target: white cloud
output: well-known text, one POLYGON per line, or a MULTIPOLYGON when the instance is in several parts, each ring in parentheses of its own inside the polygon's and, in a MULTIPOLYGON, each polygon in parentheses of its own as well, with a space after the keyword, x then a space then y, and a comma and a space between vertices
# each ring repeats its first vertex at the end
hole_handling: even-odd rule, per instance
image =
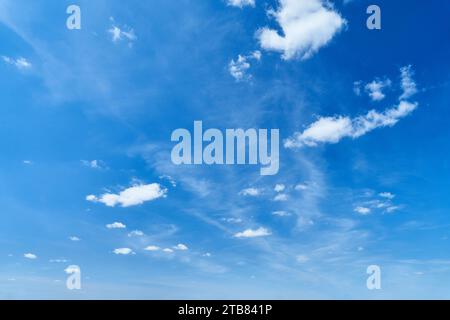
POLYGON ((280 192, 284 191, 285 189, 285 185, 283 184, 276 184, 274 188, 274 191, 279 193, 280 192))
POLYGON ((279 194, 275 196, 273 200, 279 202, 286 201, 288 200, 288 196, 285 194, 279 194))
POLYGON ((401 100, 410 98, 418 92, 416 83, 415 82, 412 78, 414 73, 411 64, 400 69, 401 75, 401 85, 403 92, 399 99, 401 100))
POLYGON ((248 229, 242 232, 237 233, 233 236, 236 238, 249 238, 262 237, 271 235, 271 233, 268 229, 261 227, 255 230, 251 229, 248 229))
POLYGON ((70 265, 72 266, 67 267, 64 271, 68 274, 78 273, 80 272, 80 268, 79 267, 75 265, 70 265))
POLYGON ((242 222, 243 220, 239 218, 235 218, 231 217, 232 218, 223 218, 222 220, 229 223, 233 223, 237 224, 242 222))
POLYGON ((238 193, 240 194, 238 195, 247 196, 252 196, 254 197, 260 195, 260 190, 255 188, 246 188, 248 189, 244 189, 238 193))
POLYGON ((371 213, 371 209, 366 207, 363 207, 359 206, 354 209, 354 211, 361 215, 367 215, 371 213))
POLYGON ((16 59, 10 57, 4 56, 2 56, 3 61, 8 64, 11 65, 12 65, 21 70, 28 69, 32 67, 32 64, 26 59, 22 57, 20 57, 16 59))
POLYGON ((291 216, 292 215, 288 212, 284 211, 275 211, 271 213, 276 216, 283 217, 291 216))
POLYGON ((68 260, 63 258, 58 258, 60 259, 50 259, 49 262, 52 263, 64 263, 68 262, 68 260))
POLYGON ((229 0, 227 1, 228 5, 237 7, 242 8, 245 6, 250 6, 254 7, 255 5, 255 0, 229 0))
POLYGON ((119 205, 123 207, 128 207, 142 204, 147 201, 151 201, 162 197, 166 197, 167 189, 163 188, 160 184, 156 183, 145 185, 142 184, 131 187, 122 191, 118 194, 107 193, 102 195, 98 197, 94 195, 88 195, 86 198, 87 201, 104 203, 106 206, 113 207, 119 205))
POLYGON ((389 192, 381 192, 383 193, 379 193, 379 196, 384 198, 389 199, 391 200, 395 198, 395 195, 389 192))
POLYGON ((388 79, 384 80, 380 80, 376 79, 371 82, 367 84, 366 83, 365 89, 368 94, 373 101, 380 101, 384 99, 385 98, 385 94, 383 93, 383 89, 384 89, 391 86, 392 82, 388 79))
POLYGON ((150 251, 159 251, 160 249, 160 247, 152 245, 148 246, 143 250, 150 251))
POLYGON ((113 222, 115 223, 108 224, 105 226, 109 229, 125 229, 126 227, 126 225, 120 222, 113 222))
POLYGON ((71 236, 70 235, 69 240, 76 242, 81 240, 79 237, 75 236, 71 236))
POLYGON ((188 250, 188 247, 186 245, 182 244, 179 244, 175 246, 174 249, 177 250, 184 251, 188 250))
POLYGON ((123 40, 127 40, 130 47, 132 44, 136 39, 137 41, 137 37, 135 34, 134 29, 127 26, 120 27, 115 24, 114 18, 110 18, 112 24, 111 28, 107 31, 111 34, 112 40, 112 41, 116 43, 123 40))
POLYGON ((370 111, 365 115, 352 118, 345 116, 323 117, 319 118, 316 122, 312 123, 305 131, 295 133, 294 136, 286 140, 284 144, 286 148, 300 148, 305 146, 314 147, 324 143, 337 143, 342 139, 348 137, 354 139, 360 137, 373 130, 384 127, 392 127, 401 119, 409 115, 417 108, 418 104, 405 101, 400 101, 399 105, 395 106, 380 113, 374 109, 370 111))
POLYGON ((133 249, 127 248, 119 248, 117 249, 113 250, 114 254, 119 255, 128 255, 133 254, 135 253, 131 250, 133 249))
POLYGON ((174 251, 174 250, 169 248, 165 248, 164 250, 163 248, 163 252, 168 253, 173 253, 174 251))
POLYGON ((28 160, 23 160, 23 164, 27 165, 31 165, 34 163, 32 161, 28 160))
POLYGON ((288 60, 297 57, 302 59, 306 59, 310 57, 322 47, 332 40, 334 35, 342 29, 346 22, 331 6, 329 3, 321 0, 279 0, 279 7, 277 11, 269 11, 270 15, 274 16, 282 30, 284 35, 281 35, 277 30, 266 28, 259 29, 258 36, 261 47, 267 50, 281 52, 283 59, 288 60))
POLYGON ((301 264, 308 262, 310 260, 308 256, 304 255, 298 255, 296 258, 297 262, 301 264))
POLYGON ((105 167, 103 161, 99 160, 89 160, 91 161, 85 160, 81 160, 81 163, 85 166, 94 169, 104 169, 105 167))
POLYGON ((32 253, 25 253, 24 256, 26 259, 30 259, 33 260, 37 259, 37 255, 36 255, 32 253))
POLYGON ((388 213, 392 213, 401 209, 401 207, 399 206, 390 206, 386 208, 386 212, 388 213))
POLYGON ((299 191, 303 191, 308 189, 308 185, 304 184, 299 184, 295 186, 295 190, 299 191))
POLYGON ((228 70, 232 77, 237 81, 247 80, 251 78, 251 76, 247 75, 247 71, 249 70, 251 66, 250 61, 253 60, 259 61, 261 58, 261 52, 259 51, 255 51, 249 55, 243 56, 245 55, 238 55, 237 59, 236 60, 232 59, 229 64, 228 66, 228 70))
POLYGON ((128 235, 128 237, 140 237, 144 236, 144 232, 139 230, 135 230, 131 232, 128 235))

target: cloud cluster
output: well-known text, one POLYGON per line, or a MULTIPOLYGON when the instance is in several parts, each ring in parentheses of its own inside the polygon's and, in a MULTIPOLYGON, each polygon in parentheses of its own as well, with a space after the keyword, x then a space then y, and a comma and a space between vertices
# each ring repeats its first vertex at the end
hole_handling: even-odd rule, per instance
POLYGON ((228 67, 229 72, 233 78, 237 81, 249 80, 252 77, 246 74, 251 65, 250 62, 253 60, 258 62, 261 58, 261 51, 255 51, 249 55, 244 56, 239 54, 236 60, 231 60, 228 67))
POLYGON ((279 6, 277 11, 271 10, 268 13, 275 18, 283 32, 283 36, 276 30, 265 27, 259 30, 257 35, 261 46, 265 50, 281 52, 283 59, 287 60, 298 57, 302 59, 306 59, 310 57, 322 47, 329 43, 336 33, 340 31, 346 23, 339 13, 334 10, 329 3, 321 0, 279 0, 279 6))
MULTIPOLYGON (((321 117, 316 121, 310 125, 302 132, 296 132, 292 137, 287 139, 284 144, 286 148, 314 147, 326 143, 337 143, 344 138, 358 138, 378 128, 387 127, 391 127, 397 124, 399 120, 409 115, 418 107, 418 103, 406 101, 401 99, 397 105, 382 112, 371 110, 367 114, 353 118, 346 116, 321 117)), ((415 83, 410 76, 411 74, 411 68, 407 67, 408 72, 402 71, 402 84, 403 92, 402 97, 406 96, 411 97, 415 87, 415 83)))
POLYGON ((148 201, 152 201, 162 197, 166 197, 167 189, 163 188, 160 184, 157 183, 147 184, 148 185, 141 184, 133 186, 122 191, 118 194, 106 193, 98 197, 94 195, 88 195, 86 198, 87 201, 102 203, 110 207, 114 207, 118 205, 125 207, 140 205, 148 201))
POLYGON ((8 64, 11 65, 12 65, 21 70, 28 69, 32 67, 32 64, 26 59, 22 57, 17 58, 17 59, 6 56, 2 56, 3 61, 8 64))
POLYGON ((255 0, 228 0, 227 3, 228 5, 237 7, 242 8, 246 6, 250 6, 254 7, 255 5, 255 0))

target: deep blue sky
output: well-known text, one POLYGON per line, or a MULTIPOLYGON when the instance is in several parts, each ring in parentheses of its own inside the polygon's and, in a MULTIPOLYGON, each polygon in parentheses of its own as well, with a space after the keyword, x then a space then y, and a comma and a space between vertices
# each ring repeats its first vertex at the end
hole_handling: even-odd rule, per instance
POLYGON ((278 1, 256 0, 255 6, 232 7, 225 0, 77 1, 82 13, 82 30, 66 29, 66 8, 75 1, 28 0, 0 0, 0 147, 3 151, 0 160, 0 298, 419 298, 450 298, 450 246, 449 106, 450 98, 450 2, 444 0, 422 1, 376 1, 382 12, 382 30, 368 30, 366 8, 373 0, 333 1, 333 8, 347 23, 309 58, 283 59, 282 53, 262 47, 256 31, 266 26, 281 33, 280 24, 266 12, 281 9, 278 1), (259 166, 173 166, 170 160, 172 130, 179 128, 192 129, 194 120, 202 120, 205 128, 279 128, 282 141, 325 117, 359 117, 373 109, 380 113, 396 106, 402 93, 400 68, 410 65, 417 93, 407 100, 419 106, 394 126, 377 128, 361 136, 292 149, 280 148, 280 172, 274 176, 259 176, 259 166), (86 200, 87 195, 117 194, 132 186, 158 184, 166 196, 128 207, 112 206, 86 200), (76 263, 82 270, 82 291, 68 291, 65 286, 65 267, 76 263), (382 291, 369 291, 366 287, 366 267, 373 264, 382 267, 382 291), (383 88, 384 100, 372 101, 364 88, 367 83, 390 79, 391 85, 383 88), (240 55, 250 64, 243 78, 235 79, 229 72, 230 63, 240 55), (249 238, 236 238, 239 231, 265 229, 271 235, 249 238), (109 30, 114 26, 130 35, 114 41, 109 30), (107 229, 106 224, 122 222, 127 229, 107 229), (149 246, 172 248, 173 252, 143 250, 149 246), (113 251, 127 247, 135 254, 119 255, 113 251), (354 94, 354 82, 362 83, 361 95, 354 94), (129 236, 134 229, 142 231, 144 236, 129 236), (257 50, 262 53, 259 61, 250 55, 257 50), (259 193, 255 196, 245 195, 246 188, 259 193), (286 187, 282 192, 273 190, 278 183, 286 187), (185 244, 189 250, 173 249, 178 244, 185 244), (26 259, 26 253, 34 254, 36 259, 26 259))

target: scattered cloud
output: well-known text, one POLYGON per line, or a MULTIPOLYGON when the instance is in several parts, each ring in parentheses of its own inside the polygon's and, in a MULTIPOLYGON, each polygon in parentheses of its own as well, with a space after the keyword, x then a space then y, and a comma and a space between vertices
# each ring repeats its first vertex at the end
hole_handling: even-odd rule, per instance
POLYGON ((127 248, 118 248, 118 249, 113 250, 114 254, 119 255, 125 255, 136 254, 131 250, 133 249, 127 248))
POLYGON ((306 184, 297 184, 294 189, 298 191, 303 191, 308 189, 308 185, 306 184))
POLYGON ((376 79, 371 82, 367 84, 366 83, 365 90, 373 101, 379 101, 383 100, 386 96, 383 92, 384 89, 391 86, 392 82, 388 79, 382 80, 376 79))
POLYGON ((8 64, 11 65, 15 66, 17 69, 21 70, 30 69, 32 66, 32 64, 26 59, 22 57, 17 58, 17 59, 6 56, 2 56, 3 61, 8 64))
POLYGON ((148 246, 143 250, 148 251, 159 251, 161 248, 157 246, 151 245, 149 246, 148 246))
POLYGON ((99 160, 81 160, 81 163, 85 166, 94 169, 105 169, 106 167, 103 161, 99 160))
POLYGON ((179 244, 175 246, 174 247, 175 250, 184 251, 188 250, 188 247, 184 244, 179 244))
POLYGON ((23 160, 23 164, 27 165, 31 165, 34 163, 32 161, 28 160, 23 160))
POLYGON ((230 6, 234 6, 237 7, 242 8, 246 6, 249 6, 254 7, 255 5, 255 0, 227 0, 227 4, 230 6))
POLYGON ((288 196, 285 194, 279 194, 275 196, 273 200, 279 202, 287 201, 288 200, 288 196))
POLYGON ((278 192, 283 192, 285 189, 286 188, 284 184, 277 184, 276 186, 275 184, 274 191, 280 193, 278 192))
POLYGON ((306 0, 302 1, 294 0, 278 0, 279 7, 277 11, 271 10, 267 13, 275 18, 283 32, 281 36, 279 31, 265 27, 259 30, 257 34, 261 46, 264 50, 281 52, 283 59, 287 60, 298 57, 302 59, 306 59, 310 57, 322 47, 329 43, 336 33, 342 29, 346 22, 332 7, 330 3, 320 0, 306 0))
POLYGON ((69 239, 71 241, 77 242, 81 240, 79 237, 75 236, 70 236, 69 239))
POLYGON ((128 45, 131 47, 133 43, 133 42, 137 40, 137 37, 133 28, 127 26, 123 26, 119 27, 115 22, 114 18, 112 17, 111 16, 110 20, 112 24, 109 30, 108 31, 111 35, 111 40, 115 43, 117 43, 121 41, 128 41, 128 45))
POLYGON ((68 260, 63 258, 60 258, 56 259, 50 259, 49 262, 52 263, 67 263, 68 261, 68 260))
POLYGON ((102 195, 98 197, 94 195, 88 195, 86 198, 87 201, 103 203, 107 206, 112 207, 119 205, 123 207, 128 207, 133 206, 140 205, 148 201, 152 201, 162 197, 166 197, 167 189, 163 188, 159 183, 155 183, 145 185, 143 184, 135 185, 122 191, 118 194, 107 193, 102 195))
POLYGON ((263 227, 260 227, 260 228, 253 230, 255 229, 246 229, 245 231, 237 233, 233 236, 236 238, 252 238, 270 236, 271 234, 271 232, 267 229, 263 227))
POLYGON ((402 100, 410 98, 418 92, 416 83, 413 79, 414 72, 411 65, 407 65, 409 66, 402 67, 400 70, 401 74, 401 85, 403 92, 399 99, 402 100))
POLYGON ((135 231, 131 231, 128 235, 128 237, 141 237, 145 235, 143 231, 137 230, 133 230, 135 231))
POLYGON ((38 258, 37 255, 36 255, 32 253, 25 253, 24 256, 26 259, 34 260, 38 258))
POLYGON ((383 198, 389 199, 391 200, 395 198, 395 195, 389 192, 381 192, 383 193, 379 193, 379 196, 383 198))
POLYGON ((126 225, 120 222, 113 222, 115 223, 108 224, 105 226, 109 229, 125 229, 126 227, 126 225))
POLYGON ((276 216, 283 217, 291 216, 291 213, 290 213, 286 211, 275 211, 271 213, 276 216))
POLYGON ((261 192, 259 189, 253 188, 246 188, 248 189, 244 189, 238 193, 240 194, 238 195, 245 196, 254 196, 252 197, 258 196, 262 193, 261 192))
POLYGON ((261 51, 255 51, 249 55, 244 56, 239 54, 236 60, 232 59, 228 66, 228 70, 232 77, 237 81, 249 80, 252 77, 249 75, 247 75, 247 71, 249 70, 251 66, 250 62, 253 60, 259 61, 261 58, 261 51))
POLYGON ((169 248, 165 248, 164 247, 163 252, 168 253, 173 253, 174 251, 174 250, 169 248))
POLYGON ((356 212, 361 215, 367 215, 371 213, 371 209, 366 207, 363 207, 359 206, 361 207, 357 207, 353 210, 356 212))
POLYGON ((69 274, 78 273, 80 272, 80 268, 78 266, 72 265, 68 267, 64 270, 65 272, 65 273, 69 274))

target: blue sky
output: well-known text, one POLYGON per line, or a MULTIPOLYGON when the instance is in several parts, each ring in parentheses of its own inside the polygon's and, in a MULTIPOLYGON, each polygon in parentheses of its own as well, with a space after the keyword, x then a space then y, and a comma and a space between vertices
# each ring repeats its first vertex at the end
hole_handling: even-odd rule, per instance
POLYGON ((449 1, 376 1, 382 12, 382 30, 369 30, 366 26, 368 0, 334 1, 255 0, 230 3, 226 0, 132 1, 76 1, 81 8, 82 30, 66 29, 66 8, 75 2, 42 0, 0 0, 0 146, 4 153, 0 160, 0 298, 127 299, 268 298, 273 299, 450 298, 450 254, 449 146, 450 57, 449 1), (174 166, 171 161, 171 133, 178 128, 192 129, 195 120, 202 120, 204 128, 276 128, 280 130, 280 169, 277 175, 261 176, 256 166, 174 166), (366 289, 366 267, 379 264, 382 271, 382 290, 366 289), (81 267, 82 290, 68 291, 65 286, 69 264, 81 267))

